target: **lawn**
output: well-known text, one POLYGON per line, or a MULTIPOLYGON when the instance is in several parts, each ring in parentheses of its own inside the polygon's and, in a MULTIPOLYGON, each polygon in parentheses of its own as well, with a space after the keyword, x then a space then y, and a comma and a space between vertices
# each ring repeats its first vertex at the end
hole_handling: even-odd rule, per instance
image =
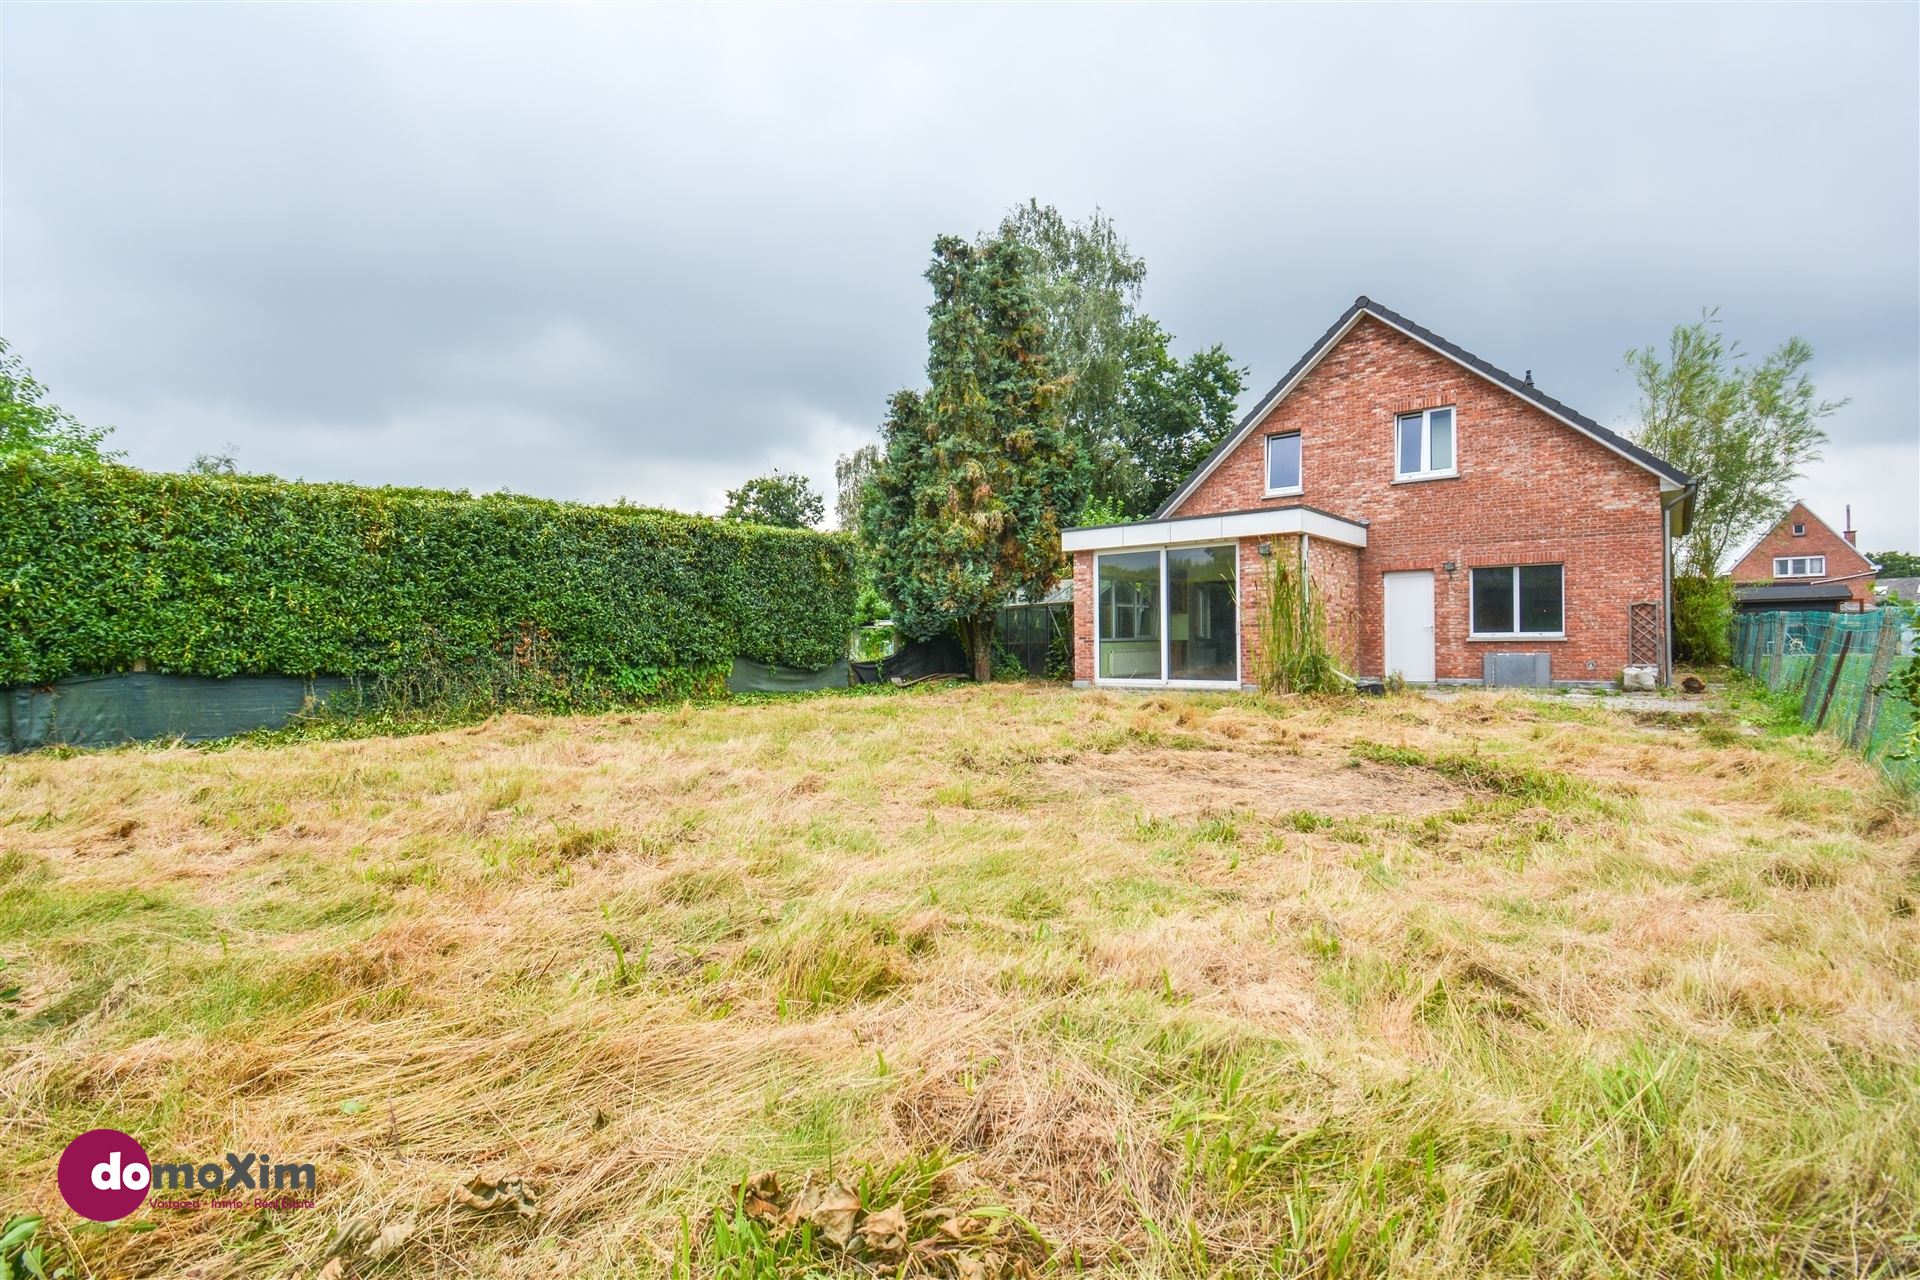
POLYGON ((318 1276, 336 1231, 352 1226, 331 1275, 576 1277, 882 1270, 967 1277, 1106 1269, 1123 1274, 1686 1276, 1912 1274, 1920 1261, 1920 828, 1909 807, 1838 746, 1723 709, 1705 718, 1642 717, 1520 696, 1285 702, 1226 695, 1141 696, 999 686, 680 708, 595 718, 513 718, 417 737, 28 757, 0 763, 0 1209, 45 1212, 40 1238, 85 1276, 318 1276), (98 1125, 134 1133, 157 1161, 254 1151, 317 1165, 314 1207, 277 1212, 145 1207, 120 1227, 87 1233, 58 1200, 53 1164, 70 1137, 98 1125), (493 1210, 454 1200, 518 1177, 493 1210))

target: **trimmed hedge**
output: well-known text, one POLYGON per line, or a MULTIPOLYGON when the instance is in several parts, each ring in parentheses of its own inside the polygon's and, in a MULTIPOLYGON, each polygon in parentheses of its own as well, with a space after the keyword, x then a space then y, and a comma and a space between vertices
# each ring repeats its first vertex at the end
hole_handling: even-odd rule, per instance
POLYGON ((638 697, 716 688, 737 656, 816 670, 844 657, 857 593, 850 542, 842 537, 625 506, 597 507, 520 497, 144 472, 114 465, 17 456, 0 463, 0 684, 49 681, 69 673, 122 671, 144 661, 151 670, 183 674, 392 675, 491 663, 534 664, 566 690, 585 696, 638 697))

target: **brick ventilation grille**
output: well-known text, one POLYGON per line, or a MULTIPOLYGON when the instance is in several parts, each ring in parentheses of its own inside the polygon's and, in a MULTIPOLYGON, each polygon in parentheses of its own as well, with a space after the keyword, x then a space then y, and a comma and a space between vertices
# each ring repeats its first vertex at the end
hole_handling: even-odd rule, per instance
POLYGON ((1630 605, 1629 616, 1629 664, 1657 664, 1659 656, 1658 606, 1651 602, 1641 602, 1630 605))

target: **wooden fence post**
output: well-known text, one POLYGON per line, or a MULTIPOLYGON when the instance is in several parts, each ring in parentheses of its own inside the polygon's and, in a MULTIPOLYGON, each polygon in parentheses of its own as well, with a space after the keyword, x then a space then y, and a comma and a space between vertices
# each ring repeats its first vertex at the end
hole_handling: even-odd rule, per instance
POLYGON ((1834 659, 1831 673, 1828 678, 1826 690, 1822 698, 1814 724, 1817 730, 1823 726, 1844 671, 1844 666, 1853 643, 1854 629, 1848 628, 1843 632, 1841 645, 1834 659))
POLYGON ((1821 665, 1831 649, 1835 630, 1830 626, 1824 629, 1819 645, 1810 659, 1805 674, 1805 690, 1803 694, 1800 717, 1804 723, 1813 720, 1816 705, 1819 699, 1821 665))
POLYGON ((1861 707, 1856 719, 1850 741, 1854 748, 1864 753, 1869 750, 1874 729, 1885 694, 1880 690, 1889 674, 1900 641, 1900 629, 1892 610, 1883 608, 1879 611, 1881 616, 1861 707))

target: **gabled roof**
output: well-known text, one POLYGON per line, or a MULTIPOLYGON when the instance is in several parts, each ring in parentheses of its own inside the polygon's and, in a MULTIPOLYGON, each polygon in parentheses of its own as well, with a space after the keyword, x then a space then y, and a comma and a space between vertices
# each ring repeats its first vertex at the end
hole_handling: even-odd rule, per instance
MULTIPOLYGON (((1756 552, 1766 539, 1790 519, 1796 511, 1801 511, 1814 522, 1818 524, 1869 567, 1868 571, 1877 572, 1880 566, 1850 542, 1807 505, 1804 500, 1797 497, 1790 500, 1777 518, 1763 527, 1746 548, 1730 562, 1726 572, 1730 574, 1756 552)), ((1830 574, 1825 577, 1847 577, 1860 576, 1860 571, 1853 574, 1830 574)))
POLYGON ((1361 295, 1255 406, 1229 435, 1173 493, 1155 514, 1156 519, 1167 517, 1228 454, 1232 452, 1313 367, 1364 317, 1369 316, 1528 402, 1554 418, 1660 478, 1663 489, 1688 489, 1693 479, 1654 454, 1440 336, 1361 295))

